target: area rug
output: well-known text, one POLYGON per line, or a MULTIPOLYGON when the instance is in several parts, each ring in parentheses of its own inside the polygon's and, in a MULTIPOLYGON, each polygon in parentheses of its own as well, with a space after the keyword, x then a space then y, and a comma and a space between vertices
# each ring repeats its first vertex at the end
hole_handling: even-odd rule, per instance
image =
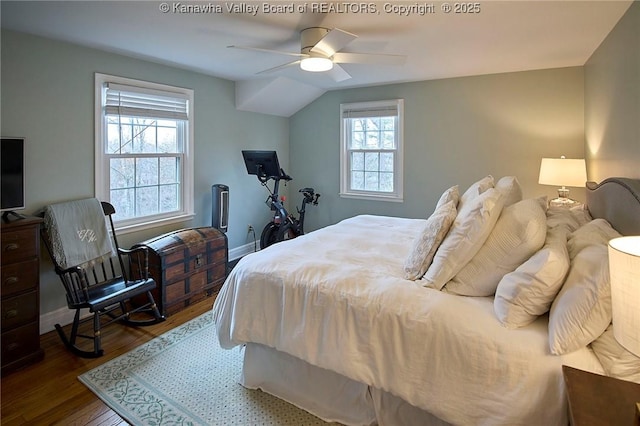
POLYGON ((249 390, 237 383, 242 367, 242 353, 240 349, 224 350, 219 347, 212 322, 212 316, 210 311, 150 341, 145 344, 78 377, 81 381, 112 409, 128 422, 135 425, 326 425, 324 421, 284 401, 258 390, 249 390))

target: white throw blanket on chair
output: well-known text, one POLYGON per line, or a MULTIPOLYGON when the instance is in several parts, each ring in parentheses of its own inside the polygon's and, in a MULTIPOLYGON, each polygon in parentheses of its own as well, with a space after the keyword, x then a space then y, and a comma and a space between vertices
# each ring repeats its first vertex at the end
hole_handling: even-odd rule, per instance
POLYGON ((45 224, 51 243, 52 253, 59 266, 64 269, 89 263, 99 259, 107 258, 113 255, 113 248, 105 220, 105 216, 100 202, 95 197, 81 200, 66 202, 50 205, 45 208, 45 224))

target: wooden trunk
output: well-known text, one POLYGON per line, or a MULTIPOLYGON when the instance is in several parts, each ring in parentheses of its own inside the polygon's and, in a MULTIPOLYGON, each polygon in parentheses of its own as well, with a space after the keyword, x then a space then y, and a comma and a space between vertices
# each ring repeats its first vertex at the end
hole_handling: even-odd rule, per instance
POLYGON ((149 272, 156 282, 157 287, 153 294, 159 309, 162 315, 168 316, 181 310, 191 304, 210 296, 220 289, 226 277, 228 258, 227 236, 216 228, 208 227, 198 227, 179 230, 136 244, 133 248, 144 246, 149 249, 149 272))

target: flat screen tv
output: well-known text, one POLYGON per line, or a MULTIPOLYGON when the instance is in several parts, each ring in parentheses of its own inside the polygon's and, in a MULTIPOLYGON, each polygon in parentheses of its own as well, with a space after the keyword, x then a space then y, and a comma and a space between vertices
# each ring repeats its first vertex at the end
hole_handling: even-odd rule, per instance
MULTIPOLYGON (((16 138, 2 137, 0 143, 0 209, 3 213, 3 218, 7 218, 8 214, 25 208, 25 151, 24 138, 16 138)), ((13 213, 17 216, 21 216, 20 215, 13 213)))
POLYGON ((277 177, 281 176, 281 171, 276 151, 247 150, 243 150, 242 152, 248 174, 266 178, 273 177, 277 177))

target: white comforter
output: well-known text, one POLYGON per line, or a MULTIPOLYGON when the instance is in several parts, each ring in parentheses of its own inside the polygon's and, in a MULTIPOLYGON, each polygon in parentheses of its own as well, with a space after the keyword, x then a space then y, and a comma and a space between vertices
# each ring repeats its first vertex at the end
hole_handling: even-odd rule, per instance
POLYGON ((260 343, 290 354, 317 366, 332 370, 352 379, 391 393, 449 422, 457 424, 567 424, 567 408, 561 369, 562 363, 597 372, 601 366, 587 347, 563 357, 551 355, 548 348, 547 317, 542 317, 529 326, 513 331, 500 326, 494 314, 492 298, 476 298, 457 296, 422 287, 420 283, 403 279, 403 265, 414 237, 424 225, 424 220, 362 215, 352 218, 292 240, 277 244, 242 259, 229 276, 214 305, 214 317, 221 346, 228 348, 247 342, 260 343))

